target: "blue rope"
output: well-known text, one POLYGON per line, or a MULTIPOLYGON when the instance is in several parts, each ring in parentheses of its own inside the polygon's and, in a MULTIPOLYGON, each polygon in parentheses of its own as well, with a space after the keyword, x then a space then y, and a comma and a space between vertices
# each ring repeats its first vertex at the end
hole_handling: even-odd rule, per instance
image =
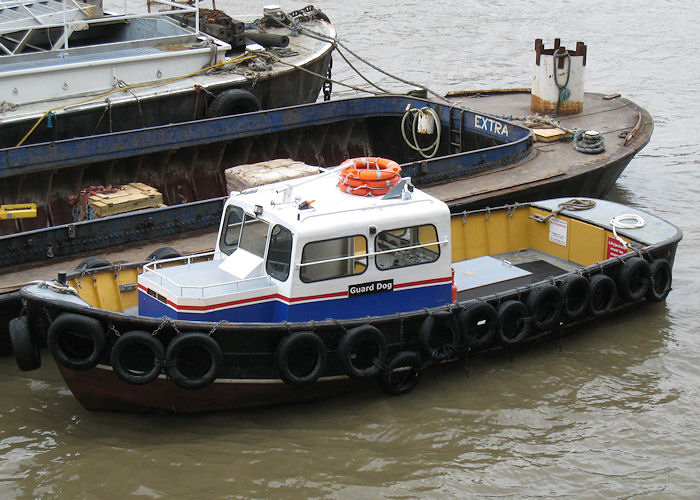
POLYGON ((573 138, 573 146, 576 151, 589 154, 597 154, 605 151, 605 143, 603 135, 597 132, 594 133, 586 131, 578 131, 573 138))

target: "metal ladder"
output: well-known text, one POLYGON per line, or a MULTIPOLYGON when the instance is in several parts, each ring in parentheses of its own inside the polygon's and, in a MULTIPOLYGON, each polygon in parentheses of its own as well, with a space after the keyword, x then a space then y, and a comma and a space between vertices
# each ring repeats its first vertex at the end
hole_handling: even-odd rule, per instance
POLYGON ((61 49, 72 32, 79 27, 80 21, 102 14, 101 0, 92 0, 93 5, 82 1, 72 0, 43 0, 39 1, 21 0, 0 2, 0 55, 4 54, 11 55, 19 54, 28 49, 32 51, 44 51, 48 49, 31 44, 32 36, 40 30, 45 31, 42 35, 45 41, 47 28, 63 28, 62 34, 50 42, 50 50, 56 50, 61 49))
POLYGON ((464 118, 465 110, 460 108, 452 107, 451 106, 449 114, 449 130, 450 154, 462 153, 462 145, 464 118))

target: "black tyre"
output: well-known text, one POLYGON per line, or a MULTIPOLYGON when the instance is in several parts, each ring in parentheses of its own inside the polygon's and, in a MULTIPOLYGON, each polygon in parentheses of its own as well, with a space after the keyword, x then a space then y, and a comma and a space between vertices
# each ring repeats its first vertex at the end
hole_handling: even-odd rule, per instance
POLYGON ((498 332, 499 326, 499 318, 496 309, 490 304, 486 302, 478 302, 469 306, 458 314, 458 318, 463 340, 471 349, 480 349, 485 347, 492 343, 498 332))
POLYGON ((633 302, 642 299, 646 294, 650 286, 651 276, 650 266, 648 262, 639 257, 634 257, 625 261, 619 273, 617 286, 620 296, 625 300, 633 302))
POLYGON ((589 309, 591 297, 591 292, 588 280, 580 275, 574 275, 569 277, 560 285, 560 289, 563 299, 563 315, 566 321, 575 321, 584 317, 587 313, 589 309))
POLYGON ((230 89, 223 92, 217 96, 209 107, 208 114, 211 117, 225 116, 258 111, 263 108, 260 101, 254 94, 247 90, 241 89, 230 89))
POLYGON ((411 391, 420 381, 422 361, 420 357, 417 353, 410 351, 401 351, 391 358, 387 364, 389 369, 381 373, 379 379, 380 385, 384 391, 391 395, 400 395, 411 391))
POLYGON ((130 384, 141 385, 152 381, 157 378, 161 371, 164 360, 164 348, 160 341, 149 333, 142 331, 129 331, 120 336, 113 346, 110 357, 113 370, 121 379, 130 384))
POLYGON ((385 362, 387 354, 387 344, 384 335, 375 327, 371 325, 360 325, 349 330, 340 340, 337 353, 341 364, 347 375, 353 378, 361 379, 377 375, 380 370, 379 366, 385 362))
POLYGON ((548 284, 535 289, 530 292, 527 299, 527 309, 531 312, 533 324, 536 329, 540 331, 546 331, 550 330, 559 324, 563 307, 563 299, 561 291, 554 285, 548 284))
POLYGON ((76 370, 87 370, 97 365, 105 346, 105 334, 101 323, 95 318, 67 312, 62 312, 49 326, 47 342, 48 350, 60 365, 76 370))
POLYGON ((281 379, 286 383, 293 386, 304 386, 316 382, 325 369, 327 357, 327 349, 322 339, 312 331, 301 331, 292 333, 280 342, 275 353, 275 362, 281 379))
POLYGON ((94 269, 111 266, 110 262, 102 257, 98 256, 91 256, 86 258, 77 265, 75 269, 77 271, 82 271, 94 269))
POLYGON ((167 259, 181 257, 181 253, 174 249, 170 247, 162 247, 155 250, 149 254, 146 260, 149 262, 157 260, 167 259))
POLYGON ((418 335, 418 339, 422 352, 426 358, 433 358, 434 360, 441 361, 453 358, 456 353, 456 349, 460 342, 460 335, 459 326, 455 317, 451 312, 441 312, 427 316, 423 321, 419 329, 418 335))
POLYGON ((605 274, 597 274, 590 277, 589 284, 591 296, 589 307, 589 313, 594 317, 599 317, 609 313, 612 309, 615 303, 617 295, 616 286, 614 280, 605 274))
POLYGON ((185 389, 200 389, 209 385, 216 379, 223 363, 223 354, 217 342, 208 335, 201 333, 185 333, 174 338, 167 347, 165 357, 165 363, 167 374, 174 383, 185 389))
POLYGON ((31 331, 28 318, 23 315, 9 320, 9 335, 12 348, 18 367, 23 371, 31 371, 37 369, 41 366, 41 357, 38 343, 31 331))
POLYGON ((508 300, 501 304, 498 309, 498 314, 500 322, 499 337, 502 344, 507 345, 515 345, 525 340, 529 334, 531 329, 531 323, 528 316, 528 309, 522 302, 515 300, 508 300))
POLYGON ((654 259, 650 265, 650 272, 651 282, 646 294, 647 301, 656 302, 664 301, 671 289, 672 285, 672 269, 670 263, 664 259, 654 259))

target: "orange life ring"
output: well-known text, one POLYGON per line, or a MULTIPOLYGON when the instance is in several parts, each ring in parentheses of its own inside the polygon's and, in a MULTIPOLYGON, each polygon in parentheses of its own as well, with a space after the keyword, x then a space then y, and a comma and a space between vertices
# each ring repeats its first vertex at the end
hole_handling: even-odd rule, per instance
POLYGON ((385 180, 360 180, 341 174, 340 177, 340 183, 353 187, 360 187, 365 186, 377 189, 379 189, 387 187, 391 187, 397 184, 401 176, 395 176, 389 179, 385 180))
POLYGON ((377 196, 385 194, 389 192, 391 188, 372 188, 368 186, 355 187, 349 186, 338 182, 338 188, 346 193, 355 195, 360 196, 377 196))
POLYGON ((339 187, 344 192, 361 196, 375 196, 385 194, 399 181, 401 169, 400 165, 394 161, 389 159, 377 157, 361 157, 346 160, 340 165, 341 169, 339 187))

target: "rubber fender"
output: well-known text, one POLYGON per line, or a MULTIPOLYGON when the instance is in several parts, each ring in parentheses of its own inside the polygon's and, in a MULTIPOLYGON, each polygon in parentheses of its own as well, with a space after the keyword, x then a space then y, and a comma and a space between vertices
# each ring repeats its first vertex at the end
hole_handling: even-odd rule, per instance
POLYGON ((523 302, 516 300, 507 300, 500 305, 498 309, 498 314, 500 323, 499 334, 499 338, 502 344, 507 345, 515 345, 525 340, 529 334, 531 329, 531 323, 528 317, 528 310, 523 302))
POLYGON ((89 256, 83 260, 76 266, 75 271, 82 271, 112 266, 110 262, 102 257, 98 256, 89 256))
POLYGON ((660 258, 658 259, 654 259, 650 265, 650 272, 651 282, 646 294, 647 301, 658 302, 664 301, 671 289, 672 285, 672 269, 670 263, 665 259, 660 258))
POLYGON ((281 378, 285 383, 294 386, 305 386, 316 382, 326 368, 327 350, 323 341, 318 335, 311 331, 299 331, 291 334, 282 339, 278 345, 275 354, 275 363, 281 378))
POLYGON ((180 257, 182 256, 180 252, 170 247, 162 247, 157 249, 150 253, 146 259, 147 262, 158 260, 174 258, 180 257))
POLYGON ((422 352, 425 357, 440 361, 450 359, 454 357, 456 353, 456 349, 460 342, 460 334, 459 325, 455 316, 451 312, 445 311, 441 311, 429 315, 424 319, 418 331, 418 341, 422 352))
POLYGON ((580 319, 586 315, 589 309, 591 297, 591 292, 588 280, 582 276, 577 274, 566 278, 560 285, 560 289, 563 300, 563 315, 566 321, 575 321, 580 319))
POLYGON ((589 305, 589 313, 594 317, 599 317, 609 313, 612 309, 615 303, 617 295, 617 290, 616 285, 613 279, 606 275, 602 274, 596 274, 590 277, 589 282, 590 293, 591 297, 589 305))
POLYGON ((143 331, 130 331, 121 335, 115 342, 110 355, 111 363, 113 370, 121 379, 130 384, 141 385, 155 380, 161 372, 165 357, 164 348, 160 341, 150 333, 143 331))
POLYGON ((191 332, 176 336, 167 346, 165 357, 166 373, 175 384, 186 389, 200 389, 209 385, 216 379, 223 364, 223 354, 217 342, 211 336, 198 332, 191 332))
POLYGON ((213 117, 225 116, 258 111, 263 108, 260 100, 250 91, 243 89, 230 89, 223 92, 216 97, 209 107, 208 116, 213 117))
POLYGON ((468 306, 458 314, 458 320, 463 340, 471 349, 480 349, 485 347, 492 343, 497 334, 500 325, 498 313, 494 307, 487 302, 477 302, 468 306))
POLYGON ((101 356, 105 346, 105 338, 104 329, 100 321, 95 318, 68 312, 61 312, 49 326, 47 338, 47 347, 58 363, 66 367, 76 370, 87 370, 96 366, 101 356))
POLYGON ((377 375, 380 369, 378 365, 384 364, 387 356, 387 342, 380 330, 373 325, 365 324, 350 329, 340 340, 337 352, 340 362, 346 374, 352 378, 361 379, 377 375))
POLYGON ((528 295, 526 303, 527 309, 532 313, 534 327, 540 331, 547 331, 552 329, 558 325, 561 318, 561 314, 563 307, 563 299, 561 291, 554 285, 549 284, 533 289, 528 295))
POLYGON ((645 297, 650 285, 651 278, 650 266, 648 262, 642 258, 638 257, 632 257, 624 262, 619 272, 617 283, 618 292, 623 299, 632 302, 637 301, 645 297))
POLYGON ((420 380, 421 374, 422 360, 418 353, 411 351, 402 351, 393 356, 388 362, 388 370, 384 371, 380 374, 379 381, 381 388, 387 393, 391 395, 399 395, 407 393, 414 389, 420 380))
POLYGON ((41 357, 38 342, 31 330, 27 316, 24 315, 11 319, 8 326, 11 345, 19 369, 23 371, 31 371, 37 369, 41 366, 41 357))

